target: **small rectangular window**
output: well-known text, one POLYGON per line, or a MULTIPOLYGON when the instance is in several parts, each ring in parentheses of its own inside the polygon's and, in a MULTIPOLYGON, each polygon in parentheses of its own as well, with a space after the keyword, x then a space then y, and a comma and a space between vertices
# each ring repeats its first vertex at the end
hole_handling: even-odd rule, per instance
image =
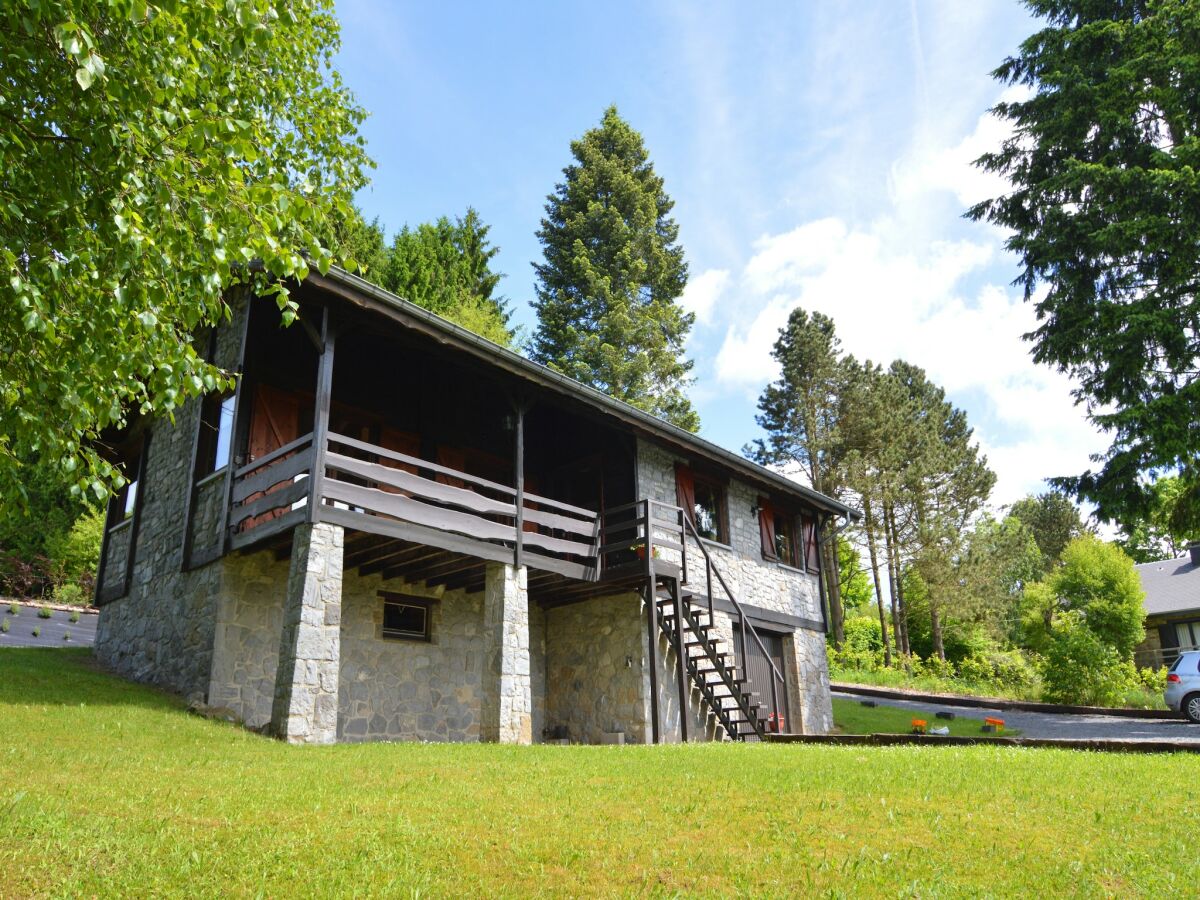
POLYGON ((782 563, 795 567, 799 566, 798 546, 795 530, 795 517, 785 513, 775 513, 774 525, 775 546, 777 559, 782 563))
POLYGON ((427 599, 392 593, 380 593, 383 600, 382 638, 390 640, 431 641, 431 602, 427 599))
POLYGON ((726 518, 726 499, 724 486, 717 481, 694 474, 694 496, 692 502, 692 520, 698 534, 705 539, 721 543, 728 543, 728 532, 726 518))

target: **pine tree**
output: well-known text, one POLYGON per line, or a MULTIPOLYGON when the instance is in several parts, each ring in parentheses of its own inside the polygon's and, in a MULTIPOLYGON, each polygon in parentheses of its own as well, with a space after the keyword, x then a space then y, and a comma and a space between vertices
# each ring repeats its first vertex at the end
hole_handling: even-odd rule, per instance
POLYGON ((488 241, 489 226, 485 225, 473 207, 452 222, 446 217, 412 228, 405 226, 396 236, 378 278, 383 287, 501 345, 511 345, 514 333, 508 326, 509 312, 506 299, 493 296, 502 275, 491 270, 491 261, 499 250, 488 241))
POLYGON ((670 216, 673 205, 651 163, 641 135, 623 120, 614 105, 606 110, 601 124, 570 145, 574 161, 563 170, 565 178, 548 198, 538 237, 544 248, 544 263, 534 265, 538 280, 536 308, 539 322, 532 345, 533 359, 688 430, 697 431, 700 421, 685 393, 693 363, 684 356, 685 341, 695 318, 677 303, 687 282, 687 266, 678 240, 678 226, 670 216))

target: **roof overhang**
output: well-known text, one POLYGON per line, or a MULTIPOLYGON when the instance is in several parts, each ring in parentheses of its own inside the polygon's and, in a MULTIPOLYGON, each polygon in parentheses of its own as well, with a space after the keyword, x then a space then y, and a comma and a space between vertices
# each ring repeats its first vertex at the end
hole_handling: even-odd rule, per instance
POLYGON ((319 290, 331 293, 361 308, 377 311, 446 345, 460 350, 542 388, 584 404, 631 426, 637 431, 687 454, 696 455, 720 464, 761 487, 792 497, 829 514, 857 521, 862 515, 850 507, 726 449, 511 351, 340 268, 332 267, 324 276, 312 269, 306 281, 319 290))

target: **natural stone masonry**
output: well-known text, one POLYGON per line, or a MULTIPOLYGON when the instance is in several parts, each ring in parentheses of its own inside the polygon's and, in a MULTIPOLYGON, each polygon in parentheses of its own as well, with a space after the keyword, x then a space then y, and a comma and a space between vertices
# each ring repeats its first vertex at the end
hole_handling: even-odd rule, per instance
MULTIPOLYGON (((817 622, 821 616, 817 578, 800 570, 762 559, 758 521, 753 510, 757 505, 759 492, 743 482, 731 479, 727 494, 729 546, 706 542, 705 547, 739 602, 747 607, 757 607, 817 622)), ((783 649, 792 721, 788 725, 789 730, 823 734, 832 728, 831 702, 823 633, 802 627, 785 636, 783 649)), ((643 439, 638 440, 638 496, 675 505, 675 463, 686 461, 643 439)), ((668 739, 678 734, 678 693, 674 675, 664 659, 665 676, 672 679, 665 685, 660 674, 659 697, 668 723, 663 734, 668 739)), ((689 580, 684 589, 700 593, 707 591, 702 555, 693 542, 689 549, 689 580)), ((729 651, 733 650, 733 620, 728 614, 717 612, 715 634, 729 651)), ((662 556, 678 564, 678 555, 664 548, 662 556)), ((720 598, 724 593, 714 580, 714 594, 720 598)), ((700 723, 693 717, 693 730, 700 723)))
POLYGON ((496 563, 488 563, 485 580, 483 638, 484 674, 480 736, 485 742, 532 743, 533 713, 531 678, 530 623, 526 568, 496 563))
POLYGON ((343 528, 325 523, 298 525, 293 532, 293 547, 287 585, 272 718, 272 732, 292 743, 333 743, 337 736, 343 555, 343 528))
MULTIPOLYGON (((195 397, 180 408, 173 424, 168 418, 154 421, 144 482, 139 486, 141 513, 133 575, 127 594, 104 605, 99 615, 94 652, 99 660, 127 678, 159 685, 187 697, 204 701, 209 686, 217 609, 229 582, 225 576, 229 557, 189 572, 181 571, 185 499, 191 483, 191 452, 201 410, 201 400, 195 397)), ((250 307, 245 294, 230 298, 231 318, 219 331, 215 361, 228 370, 237 365, 241 324, 250 307)), ((115 579, 123 574, 127 537, 117 537, 109 556, 109 569, 115 579)))

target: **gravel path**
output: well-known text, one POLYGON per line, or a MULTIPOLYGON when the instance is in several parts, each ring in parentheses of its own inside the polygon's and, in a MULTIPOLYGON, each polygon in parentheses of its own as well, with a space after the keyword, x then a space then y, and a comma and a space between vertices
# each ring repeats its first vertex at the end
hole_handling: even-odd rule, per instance
POLYGON ((70 612, 60 610, 51 610, 51 619, 38 618, 38 607, 21 605, 16 615, 9 613, 7 603, 0 607, 0 620, 7 619, 9 624, 9 632, 0 634, 0 647, 89 647, 94 644, 98 614, 80 611, 80 620, 76 624, 69 621, 70 612), (41 634, 35 638, 32 633, 34 628, 38 628, 41 634), (64 634, 69 634, 69 640, 64 640, 64 634))
POLYGON ((850 693, 837 692, 833 696, 856 700, 872 700, 879 705, 927 713, 929 721, 934 722, 936 711, 948 711, 960 716, 981 719, 990 715, 1004 719, 1007 727, 1019 729, 1024 737, 1039 738, 1088 739, 1155 740, 1185 741, 1200 744, 1200 727, 1182 719, 1145 719, 1099 715, 1085 715, 1009 710, 992 710, 982 708, 923 703, 916 701, 870 698, 850 693))

